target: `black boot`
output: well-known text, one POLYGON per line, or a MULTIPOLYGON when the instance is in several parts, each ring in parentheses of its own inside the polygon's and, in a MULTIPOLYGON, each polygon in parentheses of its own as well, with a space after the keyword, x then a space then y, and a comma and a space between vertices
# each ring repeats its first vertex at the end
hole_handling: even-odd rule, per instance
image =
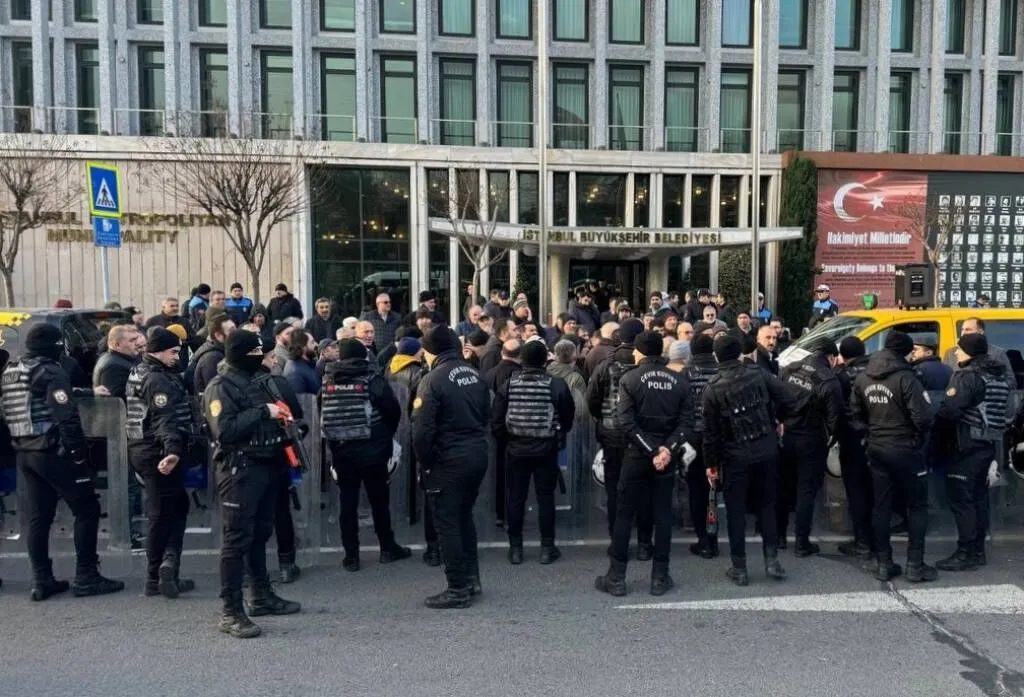
POLYGON ((907 581, 914 583, 930 582, 936 580, 938 576, 936 569, 922 562, 918 562, 914 563, 908 562, 905 577, 907 581))
POLYGON ((523 543, 522 538, 510 538, 509 545, 510 543, 509 549, 507 553, 507 557, 510 564, 517 565, 522 564, 524 560, 523 543))
POLYGON ((968 548, 964 547, 960 547, 949 557, 938 561, 935 566, 938 570, 949 571, 968 571, 977 569, 974 556, 968 548))
POLYGON ((441 556, 438 543, 434 542, 432 543, 428 543, 422 557, 424 563, 431 567, 436 567, 441 565, 441 556))
POLYGON ((301 569, 296 565, 294 554, 279 555, 279 579, 281 584, 289 584, 294 582, 301 576, 301 569))
POLYGON ((875 578, 880 581, 886 582, 902 574, 902 569, 899 565, 892 562, 891 558, 885 559, 879 557, 875 572, 875 578))
POLYGON ((77 597, 83 597, 110 594, 124 590, 124 582, 109 579, 102 576, 99 572, 97 565, 77 573, 75 580, 71 587, 73 595, 77 597))
POLYGON ((778 535, 776 547, 777 550, 786 550, 788 546, 786 534, 780 531, 778 535))
POLYGON ((31 600, 35 602, 41 602, 55 595, 61 594, 69 590, 70 585, 67 581, 54 579, 51 575, 51 578, 34 581, 31 589, 30 596, 31 600))
POLYGON ((177 580, 180 560, 175 550, 167 550, 164 555, 163 560, 158 571, 158 592, 165 597, 172 599, 177 598, 180 592, 177 580))
POLYGON ((482 594, 482 587, 479 568, 479 562, 478 559, 471 564, 471 574, 469 586, 469 592, 471 596, 478 596, 482 594))
POLYGON ((249 614, 254 617, 269 615, 288 615, 300 612, 301 607, 299 603, 282 599, 274 593, 268 581, 253 585, 252 593, 248 609, 249 614))
POLYGON ((767 577, 776 580, 781 580, 786 578, 786 573, 778 559, 777 550, 769 550, 765 549, 765 572, 767 577))
POLYGON ((342 563, 344 570, 351 572, 358 572, 361 568, 361 564, 358 556, 344 556, 342 563))
POLYGON ((159 579, 146 578, 144 594, 147 597, 153 597, 161 595, 159 588, 159 579))
POLYGON ((406 559, 411 557, 412 551, 410 548, 398 545, 396 542, 390 545, 382 548, 380 552, 379 559, 379 564, 387 564, 406 559))
POLYGON ((600 591, 616 597, 621 597, 626 595, 628 591, 625 580, 625 575, 627 567, 626 563, 611 559, 608 571, 604 576, 597 577, 595 581, 595 588, 600 591))
POLYGON ((551 564, 561 557, 561 553, 558 547, 555 545, 553 540, 542 540, 541 551, 539 560, 540 564, 545 565, 551 564))
POLYGON ((726 571, 726 576, 739 586, 748 586, 749 580, 746 565, 746 558, 732 557, 732 567, 726 571))
POLYGON ((652 570, 650 592, 651 596, 662 596, 674 587, 674 582, 668 571, 668 563, 654 562, 652 570))
POLYGON ((815 555, 820 552, 820 545, 810 542, 808 538, 797 539, 794 548, 794 554, 798 557, 805 557, 815 555))
POLYGON ((987 565, 987 558, 984 546, 984 543, 978 544, 976 543, 974 548, 971 553, 972 561, 976 567, 982 567, 987 565))
POLYGON ((704 535, 698 542, 691 545, 690 548, 691 553, 705 559, 712 559, 719 555, 718 541, 717 536, 704 535))
POLYGON ((244 639, 258 637, 261 633, 261 628, 250 620, 245 611, 240 591, 224 601, 224 607, 219 622, 219 630, 236 638, 244 639))
POLYGON ((871 548, 868 543, 857 539, 853 539, 846 542, 840 543, 838 546, 839 553, 845 556, 854 557, 864 559, 870 556, 871 552, 871 548))
POLYGON ((425 606, 431 609, 462 609, 470 607, 472 602, 470 593, 468 589, 456 589, 448 588, 443 592, 425 599, 425 606))
POLYGON ((653 559, 653 544, 650 542, 638 542, 636 556, 637 561, 647 561, 653 559))

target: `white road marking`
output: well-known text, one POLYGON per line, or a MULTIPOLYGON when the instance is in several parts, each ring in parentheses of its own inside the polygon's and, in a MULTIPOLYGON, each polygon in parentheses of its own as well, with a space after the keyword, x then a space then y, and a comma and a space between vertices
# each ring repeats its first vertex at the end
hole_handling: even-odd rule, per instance
MULTIPOLYGON (((739 611, 782 612, 888 613, 907 614, 911 611, 908 607, 886 592, 878 591, 730 599, 623 605, 616 609, 642 610, 739 611)), ((902 590, 902 596, 923 610, 936 614, 977 614, 1024 615, 1024 590, 1013 584, 902 590)))

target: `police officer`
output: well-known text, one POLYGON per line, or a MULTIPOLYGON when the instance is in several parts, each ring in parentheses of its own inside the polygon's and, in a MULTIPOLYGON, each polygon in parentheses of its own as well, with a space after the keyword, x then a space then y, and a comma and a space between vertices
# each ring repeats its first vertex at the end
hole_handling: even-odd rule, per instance
POLYGON ((218 629, 240 639, 259 636, 261 629, 250 620, 243 605, 242 587, 246 561, 252 584, 249 611, 253 616, 294 614, 301 609, 299 604, 281 599, 272 590, 266 566, 266 543, 273 531, 275 502, 279 480, 278 461, 287 437, 280 422, 284 410, 268 399, 263 389, 253 382, 264 359, 262 341, 258 334, 240 330, 233 333, 225 342, 225 362, 204 394, 204 411, 213 443, 218 495, 221 503, 223 538, 220 558, 221 596, 224 606, 218 629))
POLYGON ((661 335, 655 332, 643 332, 634 339, 634 358, 638 368, 624 375, 619 385, 618 418, 628 443, 619 485, 619 494, 609 571, 595 580, 597 590, 616 596, 626 595, 625 573, 628 559, 628 547, 635 513, 640 508, 650 508, 654 522, 654 546, 650 593, 660 597, 675 585, 668 572, 672 523, 672 499, 675 474, 673 470, 693 434, 694 411, 687 377, 667 369, 666 362, 662 357, 663 343, 661 335))
POLYGON ((192 356, 185 374, 185 385, 196 395, 203 395, 206 387, 217 374, 218 365, 224 358, 224 343, 226 339, 236 328, 235 323, 225 311, 214 311, 208 315, 206 325, 207 339, 192 356))
POLYGON ((346 339, 339 342, 339 360, 328 364, 320 394, 322 403, 321 420, 324 437, 328 440, 332 458, 331 473, 338 485, 340 494, 340 528, 345 555, 342 568, 352 572, 360 570, 358 526, 358 507, 361 487, 365 487, 372 514, 374 527, 380 546, 379 563, 385 564, 411 557, 411 550, 396 543, 390 517, 388 477, 388 463, 393 453, 393 439, 401 418, 401 408, 389 384, 369 359, 367 348, 358 339, 346 339))
POLYGON ((708 534, 707 527, 710 487, 705 471, 703 440, 704 423, 703 412, 703 394, 711 380, 718 374, 718 365, 713 354, 713 340, 704 333, 693 337, 690 345, 691 351, 691 360, 686 368, 695 416, 693 436, 691 442, 698 456, 686 469, 686 477, 689 499, 689 506, 697 542, 691 545, 690 551, 694 554, 706 559, 717 557, 719 553, 717 534, 708 534))
POLYGON ((185 464, 182 460, 186 454, 192 432, 192 410, 183 379, 177 371, 181 344, 176 335, 161 327, 154 327, 147 338, 146 351, 142 361, 129 375, 126 389, 128 456, 132 468, 143 480, 146 493, 148 528, 146 540, 147 566, 145 595, 173 598, 194 588, 193 581, 179 578, 180 561, 189 509, 189 499, 185 489, 185 464))
POLYGON ((412 438, 413 449, 420 466, 439 539, 448 587, 442 593, 426 598, 426 606, 436 609, 463 608, 470 606, 472 596, 481 593, 477 548, 477 535, 473 519, 473 507, 487 469, 487 435, 490 412, 490 392, 478 372, 462 360, 460 342, 454 332, 446 327, 437 327, 427 332, 422 343, 430 370, 420 381, 413 409, 412 438))
POLYGON ((822 338, 812 346, 810 355, 780 370, 780 379, 804 392, 808 398, 806 407, 783 422, 782 451, 779 464, 780 474, 780 489, 777 502, 777 532, 780 544, 784 547, 788 523, 790 503, 795 503, 795 537, 794 554, 800 558, 819 553, 820 546, 809 541, 816 498, 824 480, 829 444, 837 436, 844 409, 841 387, 833 371, 838 355, 836 344, 828 338, 822 338))
POLYGON ((732 566, 725 575, 738 585, 745 586, 749 583, 745 550, 746 498, 751 487, 759 493, 762 542, 766 576, 778 580, 786 577, 778 558, 775 506, 776 498, 778 449, 775 417, 777 413, 784 416, 796 413, 802 405, 803 398, 795 390, 755 365, 740 361, 741 349, 739 338, 727 333, 715 338, 713 349, 719 364, 719 374, 710 381, 703 395, 704 455, 707 478, 717 477, 724 494, 732 566))
POLYGON ((938 569, 948 571, 972 570, 986 563, 984 544, 989 522, 989 508, 987 474, 990 463, 997 458, 997 448, 1001 446, 1008 417, 1008 406, 1012 385, 1006 380, 1002 364, 990 356, 988 342, 985 334, 965 334, 959 340, 957 350, 958 369, 953 375, 945 399, 936 414, 937 434, 948 434, 948 449, 954 454, 946 473, 946 489, 958 531, 957 549, 951 556, 936 563, 938 569))
POLYGON ((908 544, 906 578, 912 582, 933 581, 937 576, 936 569, 924 563, 924 547, 927 524, 928 486, 924 447, 934 418, 924 389, 906 358, 913 349, 913 340, 905 332, 893 331, 887 335, 883 350, 872 355, 865 370, 854 380, 850 402, 851 418, 866 425, 867 457, 871 467, 874 501, 872 524, 877 556, 876 578, 884 582, 903 572, 900 566, 893 563, 890 536, 890 522, 894 490, 899 490, 905 498, 908 508, 908 544))
POLYGON ((98 570, 97 540, 100 508, 86 454, 86 441, 68 375, 58 362, 64 351, 62 331, 53 324, 40 324, 29 331, 25 340, 25 353, 22 358, 7 365, 2 375, 2 407, 4 419, 11 434, 18 469, 21 522, 33 574, 31 600, 40 601, 69 589, 68 582, 54 579, 49 550, 49 535, 59 499, 63 499, 74 515, 74 541, 77 559, 75 581, 70 587, 75 596, 87 596, 113 593, 123 589, 125 584, 102 577, 98 570))
POLYGON ((562 556, 555 544, 555 490, 559 477, 558 453, 566 434, 572 429, 575 413, 574 400, 564 379, 546 374, 545 366, 548 356, 546 347, 542 341, 529 341, 522 346, 520 356, 522 368, 496 390, 492 414, 492 431, 497 442, 506 444, 506 452, 509 489, 507 529, 509 538, 508 561, 515 565, 523 563, 523 521, 531 476, 535 486, 541 537, 540 564, 550 564, 562 556))
POLYGON ((872 484, 864 444, 866 434, 861 423, 851 418, 848 409, 853 383, 866 368, 868 361, 864 344, 857 336, 844 337, 839 346, 840 361, 835 370, 842 391, 844 403, 844 416, 841 422, 838 436, 839 458, 843 482, 854 535, 853 539, 838 545, 838 550, 841 554, 868 560, 874 553, 874 537, 872 531, 872 484))
POLYGON ((925 390, 931 392, 945 391, 948 387, 953 374, 953 368, 943 363, 937 355, 938 340, 935 334, 918 335, 914 340, 914 348, 911 355, 911 363, 917 376, 925 390))
MULTIPOLYGON (((635 338, 644 331, 643 323, 640 319, 631 318, 622 323, 618 330, 619 345, 609 359, 600 364, 588 385, 587 400, 589 411, 597 423, 597 439, 603 451, 604 459, 604 486, 606 493, 609 537, 613 537, 617 512, 618 485, 627 443, 622 427, 617 422, 617 406, 620 393, 619 384, 623 376, 635 367, 633 355, 635 338)), ((637 510, 638 543, 637 548, 637 561, 648 561, 653 554, 652 537, 653 524, 648 507, 637 510)))

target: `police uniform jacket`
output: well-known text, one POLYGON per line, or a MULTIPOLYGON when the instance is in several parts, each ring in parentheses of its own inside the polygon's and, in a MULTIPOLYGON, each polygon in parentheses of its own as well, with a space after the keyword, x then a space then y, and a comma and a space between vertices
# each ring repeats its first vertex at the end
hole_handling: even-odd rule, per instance
POLYGON ((838 436, 839 427, 845 410, 841 388, 834 372, 824 356, 820 354, 812 354, 797 362, 789 365, 781 371, 780 379, 806 392, 808 398, 806 407, 785 420, 785 432, 789 433, 821 437, 827 440, 838 436))
POLYGON ((854 382, 857 376, 865 370, 869 361, 869 356, 859 356, 843 363, 835 368, 835 373, 841 389, 844 407, 844 411, 839 434, 840 438, 855 439, 859 441, 864 437, 864 424, 858 420, 853 418, 850 408, 850 398, 854 382))
POLYGON ((398 428, 401 418, 401 407, 387 379, 378 372, 372 369, 367 359, 354 359, 351 358, 332 362, 326 367, 323 390, 328 390, 332 385, 362 378, 368 381, 366 387, 370 403, 380 416, 379 421, 371 426, 370 436, 367 440, 343 442, 340 447, 345 459, 369 464, 386 461, 391 458, 393 450, 393 438, 398 428))
POLYGON ((945 391, 948 387, 953 374, 953 369, 942 362, 934 355, 912 364, 915 372, 926 391, 945 391))
POLYGON ((575 403, 568 385, 564 379, 550 375, 542 368, 523 368, 519 374, 550 378, 550 402, 553 408, 553 419, 559 432, 554 438, 535 438, 515 436, 507 433, 506 420, 509 409, 509 396, 511 380, 505 381, 496 392, 492 407, 491 427, 495 438, 507 442, 506 453, 518 457, 536 457, 553 454, 560 449, 560 441, 572 428, 575 416, 575 403))
MULTIPOLYGON (((937 411, 935 437, 940 441, 936 446, 952 453, 962 453, 974 447, 976 438, 971 433, 977 428, 980 414, 978 410, 986 401, 987 387, 986 378, 998 380, 1005 386, 1007 397, 1013 387, 1006 379, 1004 368, 999 360, 989 355, 982 355, 960 365, 960 369, 953 374, 944 399, 937 411)), ((993 424, 993 431, 1001 432, 1006 421, 1000 424, 993 424)))
POLYGON ((910 365, 904 358, 889 350, 882 350, 872 355, 865 370, 854 381, 851 393, 850 411, 855 423, 865 424, 868 446, 898 451, 914 450, 924 445, 933 422, 933 412, 925 391, 910 365))
POLYGON ((488 434, 491 401, 489 390, 477 371, 462 360, 459 350, 438 354, 429 372, 420 380, 414 404, 412 426, 412 443, 417 460, 425 471, 435 471, 487 464, 488 434))
POLYGON ((137 399, 145 409, 145 417, 142 424, 143 435, 141 439, 128 438, 129 454, 135 459, 151 461, 170 455, 184 456, 188 449, 192 423, 192 412, 188 394, 181 376, 173 369, 168 368, 157 360, 146 355, 135 371, 148 371, 132 400, 137 399))
POLYGON ((29 408, 24 417, 38 423, 52 424, 44 433, 12 438, 14 449, 18 451, 47 451, 60 452, 73 460, 85 459, 86 442, 69 375, 58 362, 42 356, 33 356, 27 353, 20 361, 8 364, 4 372, 3 389, 4 416, 12 435, 16 429, 9 406, 15 387, 9 382, 20 364, 30 364, 31 368, 28 374, 28 394, 29 408))
POLYGON ((692 440, 695 423, 695 413, 688 379, 685 373, 677 373, 668 369, 666 360, 661 357, 645 357, 635 369, 623 375, 619 384, 620 392, 616 416, 629 446, 635 451, 646 457, 654 457, 661 447, 666 447, 675 455, 680 454, 684 444, 692 440))
POLYGON ((94 368, 92 384, 94 388, 102 386, 109 390, 111 396, 125 399, 125 390, 129 374, 138 362, 135 358, 116 351, 108 350, 100 356, 94 368))
POLYGON ((623 369, 623 376, 635 366, 633 355, 634 348, 632 344, 621 344, 596 370, 589 382, 586 397, 588 409, 597 424, 596 432, 598 441, 605 447, 625 447, 624 432, 618 423, 616 414, 606 415, 607 397, 612 383, 611 367, 613 362, 619 362, 623 369))
POLYGON ((232 455, 243 453, 247 460, 273 464, 280 461, 287 436, 279 421, 271 418, 267 405, 273 401, 256 381, 258 374, 250 376, 225 362, 221 364, 217 375, 204 392, 204 412, 208 428, 215 445, 214 460, 218 462, 232 455))

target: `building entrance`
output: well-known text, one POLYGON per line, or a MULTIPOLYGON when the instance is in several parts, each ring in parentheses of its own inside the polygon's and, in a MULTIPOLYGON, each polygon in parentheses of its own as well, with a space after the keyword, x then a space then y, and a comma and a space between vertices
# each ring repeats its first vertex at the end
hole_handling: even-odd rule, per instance
POLYGON ((606 290, 597 300, 601 311, 606 310, 608 299, 617 295, 624 296, 635 311, 644 309, 647 305, 646 290, 648 264, 647 260, 624 262, 625 261, 571 260, 569 268, 569 287, 566 291, 567 295, 573 293, 577 287, 595 281, 604 286, 606 290))

